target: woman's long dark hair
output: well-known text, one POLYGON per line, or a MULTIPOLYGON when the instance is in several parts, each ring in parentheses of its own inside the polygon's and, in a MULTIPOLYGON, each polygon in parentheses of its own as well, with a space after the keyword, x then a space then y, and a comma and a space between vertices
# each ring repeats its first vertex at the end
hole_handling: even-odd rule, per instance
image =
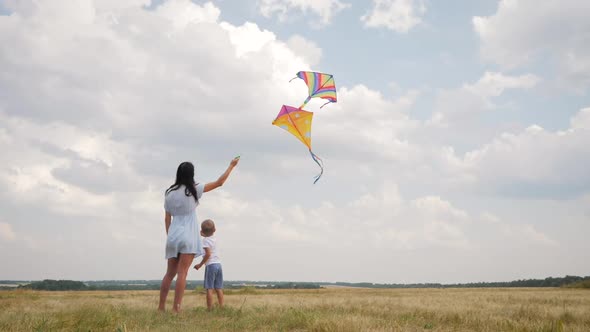
POLYGON ((185 185, 185 196, 193 196, 196 202, 198 202, 194 178, 194 167, 192 163, 188 162, 183 162, 178 166, 175 183, 166 190, 166 194, 172 191, 179 189, 181 185, 185 185))

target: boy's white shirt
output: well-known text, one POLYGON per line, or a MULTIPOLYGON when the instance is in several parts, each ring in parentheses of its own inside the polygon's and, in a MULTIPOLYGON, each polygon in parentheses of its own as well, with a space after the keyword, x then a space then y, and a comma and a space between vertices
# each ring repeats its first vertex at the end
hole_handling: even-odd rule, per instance
POLYGON ((208 237, 203 237, 203 248, 210 248, 211 255, 205 264, 206 266, 212 264, 217 263, 221 263, 219 255, 217 248, 217 241, 215 235, 208 237))

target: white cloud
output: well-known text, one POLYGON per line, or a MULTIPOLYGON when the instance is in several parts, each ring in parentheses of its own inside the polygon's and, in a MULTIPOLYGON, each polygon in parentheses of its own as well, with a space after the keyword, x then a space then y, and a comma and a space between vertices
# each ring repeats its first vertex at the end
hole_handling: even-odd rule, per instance
MULTIPOLYGON (((399 192, 396 185, 392 183, 383 183, 377 191, 368 193, 344 204, 329 201, 325 201, 310 208, 305 208, 296 203, 292 207, 284 209, 269 201, 252 202, 243 208, 234 207, 241 204, 239 198, 230 196, 225 193, 215 193, 213 198, 219 204, 202 209, 204 214, 217 216, 221 221, 235 219, 234 213, 237 209, 240 219, 249 220, 248 224, 233 225, 232 230, 243 236, 248 235, 257 243, 266 237, 271 237, 273 241, 277 241, 304 244, 315 250, 323 251, 329 249, 336 243, 342 244, 346 254, 358 256, 354 246, 354 242, 365 243, 368 249, 376 248, 385 249, 406 249, 440 247, 453 247, 468 246, 468 241, 462 228, 469 224, 469 214, 436 196, 426 196, 411 200, 404 199, 399 192), (396 237, 403 233, 404 243, 391 242, 390 236, 396 237), (342 243, 342 239, 348 239, 349 243, 342 243)), ((379 256, 384 258, 388 256, 386 251, 379 256)))
POLYGON ((538 77, 532 74, 528 74, 517 76, 508 76, 501 73, 491 72, 485 72, 483 77, 478 80, 479 81, 472 85, 465 85, 464 88, 470 90, 483 97, 496 97, 502 94, 505 89, 529 89, 535 87, 540 80, 538 77))
POLYGON ((506 89, 530 89, 536 86, 541 79, 532 74, 527 74, 516 76, 509 76, 501 73, 493 72, 485 72, 483 76, 476 82, 472 84, 465 84, 460 88, 440 91, 435 100, 435 109, 433 114, 426 124, 441 127, 448 127, 458 122, 471 120, 475 116, 487 110, 495 108, 492 98, 500 96, 506 89))
POLYGON ((0 222, 0 239, 7 241, 11 241, 15 239, 16 239, 16 235, 12 228, 12 225, 4 222, 0 222))
POLYGON ((302 12, 306 14, 310 12, 320 17, 320 21, 319 26, 326 25, 330 23, 334 15, 343 10, 350 7, 350 4, 337 0, 258 0, 258 7, 262 15, 266 17, 271 17, 275 15, 282 21, 287 20, 289 16, 294 15, 294 12, 302 12))
MULTIPOLYGON (((119 10, 129 8, 136 8, 142 6, 146 6, 150 4, 151 0, 102 0, 97 2, 93 3, 93 7, 98 11, 119 10)), ((21 13, 30 13, 40 6, 45 4, 41 4, 36 1, 18 0, 5 0, 2 5, 9 10, 21 13)), ((67 1, 56 0, 52 2, 53 8, 68 8, 67 6, 63 6, 63 4, 69 5, 67 1)), ((86 6, 92 2, 87 1, 78 1, 79 5, 86 6)))
POLYGON ((518 134, 504 133, 479 149, 466 153, 465 158, 465 164, 469 172, 477 179, 475 185, 480 190, 493 192, 513 196, 544 197, 560 197, 576 196, 588 192, 590 185, 590 173, 586 170, 590 169, 590 156, 587 143, 590 139, 590 130, 585 126, 588 109, 583 109, 571 119, 572 126, 564 131, 548 131, 534 124, 518 134))
POLYGON ((277 41, 274 33, 266 30, 262 30, 255 24, 248 22, 245 23, 241 26, 234 26, 228 23, 223 22, 219 24, 229 33, 229 37, 232 44, 235 48, 236 56, 241 58, 249 53, 259 53, 266 46, 277 41))
POLYGON ((576 89, 587 87, 590 83, 590 32, 590 21, 585 14, 590 11, 590 2, 574 0, 557 1, 513 0, 504 0, 500 2, 496 14, 486 17, 473 17, 473 23, 474 27, 481 40, 481 53, 484 58, 510 68, 528 63, 537 59, 541 63, 548 63, 547 59, 555 59, 560 76, 576 89))
POLYGON ((290 241, 303 241, 308 238, 300 232, 295 228, 285 223, 277 222, 273 222, 270 226, 271 236, 277 239, 285 240, 290 241))
MULTIPOLYGON (((46 234, 36 234, 37 225, 24 219, 15 219, 31 234, 27 234, 30 243, 47 243, 46 260, 55 262, 49 255, 57 256, 62 245, 50 236, 65 228, 80 236, 87 231, 67 224, 69 218, 78 218, 79 224, 96 233, 80 247, 98 262, 104 252, 93 247, 125 248, 127 239, 135 239, 134 248, 142 247, 160 262, 161 229, 159 220, 162 212, 162 191, 171 182, 177 162, 197 159, 197 176, 218 177, 221 165, 210 171, 208 163, 226 163, 236 151, 227 151, 220 159, 212 158, 224 133, 237 138, 267 136, 261 141, 267 141, 272 130, 270 109, 280 106, 278 99, 295 95, 287 81, 299 70, 307 65, 283 43, 275 40, 274 34, 249 24, 238 27, 218 23, 219 10, 210 4, 199 6, 190 1, 169 1, 150 12, 139 7, 110 8, 108 17, 90 2, 42 4, 32 1, 26 13, 17 8, 11 16, 0 16, 0 39, 14 46, 0 50, 0 145, 3 152, 0 156, 0 186, 2 190, 2 211, 12 209, 44 211, 43 223, 53 224, 46 234), (73 16, 80 13, 84 19, 63 21, 63 29, 53 23, 55 9, 73 16), (259 92, 277 90, 270 98, 260 98, 259 92), (98 219, 100 227, 93 225, 98 219)), ((254 163, 258 143, 251 141, 238 147, 254 163)))
POLYGON ((557 242, 545 234, 537 230, 533 225, 529 224, 524 224, 526 225, 522 226, 522 231, 524 235, 533 240, 542 244, 550 246, 557 246, 558 244, 557 242))
MULTIPOLYGON (((292 207, 281 207, 270 201, 250 201, 246 207, 242 198, 224 193, 212 193, 207 199, 219 202, 219 196, 223 196, 222 204, 204 206, 200 212, 203 217, 215 216, 219 233, 225 240, 225 263, 237 271, 245 248, 252 254, 265 252, 271 246, 274 254, 264 254, 259 258, 271 266, 281 266, 281 271, 273 271, 284 279, 297 273, 298 264, 281 264, 285 260, 295 263, 305 259, 305 268, 313 270, 320 269, 328 258, 332 268, 321 270, 327 279, 343 280, 338 274, 355 261, 362 260, 365 267, 362 271, 350 270, 347 277, 351 280, 362 280, 365 273, 380 270, 368 263, 376 262, 405 261, 400 257, 420 258, 422 264, 433 265, 440 261, 455 267, 458 263, 456 254, 471 252, 479 254, 462 258, 472 269, 483 268, 497 263, 495 255, 498 243, 502 243, 502 250, 513 251, 513 261, 520 262, 533 247, 539 250, 552 250, 560 244, 531 223, 519 223, 521 220, 507 221, 488 212, 480 213, 471 213, 438 196, 423 196, 412 199, 403 196, 394 183, 384 182, 374 190, 344 203, 328 200, 304 206, 295 201, 292 207), (305 257, 311 252, 320 259, 308 261, 305 257), (490 256, 490 260, 482 260, 482 254, 490 256)), ((446 274, 440 271, 430 271, 427 276, 413 276, 422 280, 441 280, 446 274)), ((398 280, 416 272, 415 265, 410 265, 413 271, 396 271, 398 280)), ((272 277, 264 271, 259 271, 254 278, 262 279, 272 277)))
POLYGON ((509 223, 502 221, 499 217, 487 212, 485 212, 480 215, 482 221, 491 225, 497 230, 498 230, 509 239, 513 241, 527 241, 535 244, 539 244, 545 246, 554 247, 559 245, 559 243, 545 234, 536 229, 534 225, 527 223, 523 224, 509 223))
POLYGON ((220 10, 209 1, 201 6, 195 5, 194 3, 184 0, 168 0, 157 8, 158 14, 172 22, 173 27, 180 30, 185 29, 189 24, 210 23, 215 23, 218 21, 220 14, 220 10))
POLYGON ((494 224, 500 224, 501 221, 500 218, 491 213, 487 212, 483 212, 481 215, 481 220, 482 220, 487 223, 494 224))
POLYGON ((570 124, 571 128, 574 129, 583 129, 590 130, 590 106, 589 108, 585 108, 581 110, 571 119, 570 124))
POLYGON ((444 219, 452 219, 461 221, 467 220, 468 216, 466 212, 459 210, 455 208, 448 202, 443 200, 437 196, 429 196, 417 199, 412 202, 415 207, 424 214, 428 216, 440 216, 444 219))
POLYGON ((322 54, 322 50, 313 42, 306 39, 298 35, 294 35, 287 40, 287 44, 294 53, 302 55, 306 63, 312 66, 319 64, 322 54))
POLYGON ((316 117, 322 121, 322 130, 315 131, 314 135, 321 144, 334 148, 329 150, 345 155, 358 154, 367 154, 381 158, 391 159, 408 158, 413 152, 404 138, 418 126, 418 122, 410 118, 406 111, 412 107, 419 95, 419 91, 411 90, 396 99, 388 100, 378 92, 371 90, 364 86, 360 85, 349 88, 341 88, 338 92, 339 102, 316 112, 316 117))
POLYGON ((373 0, 373 7, 370 12, 361 17, 361 21, 363 21, 366 27, 370 27, 375 28, 384 27, 400 33, 406 33, 413 28, 422 22, 422 17, 426 11, 426 6, 423 0, 373 0))

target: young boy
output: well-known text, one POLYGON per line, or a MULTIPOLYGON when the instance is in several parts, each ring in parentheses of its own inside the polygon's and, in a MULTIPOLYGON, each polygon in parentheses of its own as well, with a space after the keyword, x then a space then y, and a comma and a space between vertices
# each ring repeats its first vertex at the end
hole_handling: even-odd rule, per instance
POLYGON ((203 242, 203 246, 205 253, 200 263, 194 266, 197 271, 204 265, 206 266, 204 280, 204 287, 206 290, 206 298, 208 310, 212 310, 213 306, 213 291, 215 290, 220 308, 222 308, 224 303, 223 288, 223 276, 221 262, 218 253, 217 243, 214 234, 216 230, 214 222, 208 219, 201 223, 201 235, 204 237, 203 242))

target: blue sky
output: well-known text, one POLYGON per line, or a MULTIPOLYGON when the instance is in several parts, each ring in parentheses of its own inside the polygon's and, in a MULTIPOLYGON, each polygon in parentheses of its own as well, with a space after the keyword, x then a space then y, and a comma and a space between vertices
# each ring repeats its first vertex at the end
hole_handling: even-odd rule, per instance
MULTIPOLYGON (((199 183, 215 179, 234 155, 242 155, 240 164, 224 188, 205 196, 198 217, 216 219, 223 244, 223 260, 229 279, 397 282, 464 282, 590 274, 585 254, 590 248, 585 236, 590 230, 590 148, 590 47, 590 25, 582 14, 590 10, 586 1, 451 1, 403 0, 357 1, 336 0, 310 1, 278 0, 236 1, 57 0, 50 2, 0 0, 0 43, 11 46, 0 51, 0 208, 0 279, 158 279, 163 272, 163 190, 169 186, 179 161, 194 161, 199 183), (307 109, 314 112, 313 149, 327 164, 323 178, 315 185, 311 185, 318 168, 298 141, 270 124, 283 104, 296 105, 306 97, 304 83, 289 80, 305 68, 334 74, 339 101, 320 110, 321 101, 312 101, 307 109), (38 265, 22 264, 27 257, 36 257, 38 265)), ((201 279, 199 271, 188 278, 201 279)))

